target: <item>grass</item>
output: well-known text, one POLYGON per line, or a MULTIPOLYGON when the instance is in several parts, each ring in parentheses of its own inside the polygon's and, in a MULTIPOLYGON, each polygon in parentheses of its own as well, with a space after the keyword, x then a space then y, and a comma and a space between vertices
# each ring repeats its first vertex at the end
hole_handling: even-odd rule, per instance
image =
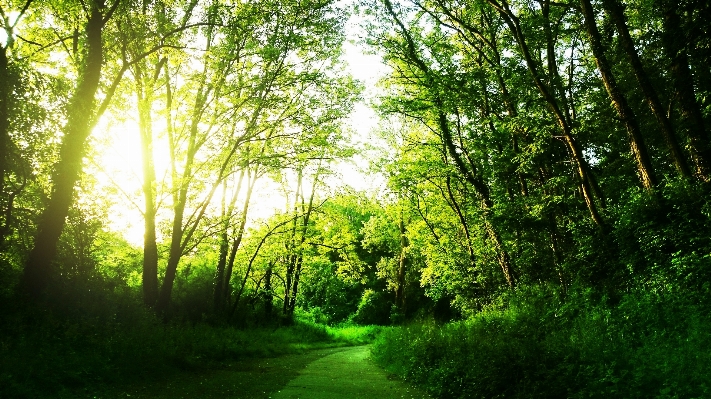
POLYGON ((372 343, 376 339, 383 329, 383 326, 372 326, 374 325, 363 326, 346 323, 338 325, 326 327, 327 331, 338 341, 350 345, 363 345, 372 343))
POLYGON ((297 320, 292 326, 242 329, 227 325, 211 325, 204 323, 164 323, 138 305, 130 305, 119 309, 83 312, 77 311, 48 311, 20 306, 14 311, 5 311, 0 320, 0 397, 26 398, 49 397, 75 397, 111 386, 150 384, 171 379, 181 374, 223 368, 231 362, 247 359, 260 359, 306 352, 314 349, 363 344, 372 340, 377 332, 377 328, 348 326, 330 327, 297 320))

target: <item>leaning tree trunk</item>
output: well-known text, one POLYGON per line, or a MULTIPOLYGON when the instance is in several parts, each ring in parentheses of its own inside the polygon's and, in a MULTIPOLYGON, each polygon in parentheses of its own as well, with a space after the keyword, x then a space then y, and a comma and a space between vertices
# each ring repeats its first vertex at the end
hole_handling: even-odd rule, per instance
MULTIPOLYGON (((446 189, 446 194, 442 193, 445 198, 449 197, 449 206, 456 214, 465 234, 470 265, 471 267, 475 267, 476 259, 472 237, 470 230, 469 224, 466 219, 458 202, 454 196, 451 186, 451 177, 448 173, 445 179, 446 189)), ((445 157, 444 161, 447 162, 446 151, 445 149, 445 157)))
POLYGON ((198 148, 197 139, 199 119, 204 102, 202 90, 200 90, 196 97, 190 130, 190 135, 186 160, 178 189, 177 200, 173 207, 173 220, 171 236, 171 241, 165 275, 160 290, 157 302, 155 307, 161 312, 166 312, 170 303, 172 290, 177 271, 177 267, 182 256, 183 248, 183 238, 184 230, 183 223, 184 213, 187 202, 187 194, 192 173, 193 162, 198 148))
POLYGON ((663 136, 671 156, 672 161, 679 173, 684 177, 691 177, 691 172, 684 157, 683 152, 676 137, 675 130, 660 101, 657 92, 651 82, 643 66, 634 44, 627 25, 622 6, 617 0, 603 0, 603 4, 607 12, 614 24, 618 33, 619 41, 627 55, 638 83, 645 97, 649 107, 656 119, 660 127, 663 136))
MULTIPOLYGON (((562 139, 568 148, 580 183, 583 196, 586 205, 595 224, 602 227, 605 223, 599 211, 596 201, 596 192, 594 182, 589 170, 588 164, 573 133, 569 115, 563 112, 556 98, 549 87, 544 83, 535 60, 529 48, 518 17, 512 11, 506 2, 499 3, 495 0, 486 0, 503 19, 514 37, 524 57, 525 63, 539 92, 555 117, 556 123, 560 126, 562 139)), ((597 198, 602 202, 603 197, 598 194, 597 198)))
POLYGON ((230 284, 232 277, 236 255, 243 238, 253 189, 259 176, 258 172, 255 170, 251 180, 248 173, 248 179, 249 183, 245 197, 242 212, 240 217, 239 224, 236 235, 232 242, 232 246, 224 275, 222 300, 224 304, 229 304, 231 300, 231 288, 230 284))
POLYGON ((711 181, 711 146, 701 110, 695 94, 693 77, 690 70, 688 56, 683 44, 683 33, 680 18, 676 11, 677 3, 666 0, 662 0, 663 23, 662 40, 666 55, 670 62, 669 71, 673 81, 675 93, 681 109, 682 118, 688 127, 687 132, 692 158, 695 168, 696 175, 705 182, 711 181))
POLYGON ((103 60, 102 31, 104 24, 103 16, 97 3, 92 1, 90 14, 86 26, 86 36, 87 50, 83 66, 79 73, 78 84, 67 108, 67 122, 63 129, 63 136, 59 154, 59 159, 54 166, 50 199, 40 218, 37 235, 24 270, 21 281, 21 289, 27 294, 35 298, 39 297, 47 286, 51 269, 51 265, 56 255, 58 241, 71 205, 74 193, 74 187, 80 177, 86 141, 95 123, 95 97, 99 84, 103 60))
POLYGON ((595 13, 589 0, 581 0, 581 6, 584 17, 584 25, 590 40, 591 47, 595 61, 609 96, 617 112, 627 129, 631 150, 637 166, 639 177, 645 189, 650 190, 657 186, 657 181, 648 151, 643 139, 636 116, 619 87, 613 74, 612 69, 606 57, 595 18, 595 13))
POLYGON ((229 204, 226 204, 227 186, 227 179, 223 183, 223 194, 221 204, 221 213, 222 225, 220 234, 219 249, 219 254, 215 277, 215 285, 213 299, 213 306, 216 313, 221 312, 225 304, 224 300, 225 295, 224 292, 227 288, 225 281, 225 272, 229 249, 229 237, 228 235, 237 198, 241 188, 245 173, 245 169, 242 169, 235 189, 229 204))
MULTIPOLYGON (((433 92, 433 101, 442 142, 446 150, 454 161, 457 168, 466 180, 475 190, 482 201, 482 205, 485 215, 489 213, 492 206, 488 186, 476 171, 473 164, 471 169, 464 163, 459 149, 454 142, 453 135, 445 111, 443 97, 430 69, 426 63, 419 56, 413 39, 407 29, 394 10, 390 0, 385 0, 386 9, 398 26, 406 42, 407 50, 407 55, 410 59, 424 75, 425 83, 433 92)), ((498 259, 508 284, 511 288, 515 287, 513 268, 507 253, 499 253, 498 259)), ((497 251, 505 251, 500 238, 495 229, 491 227, 492 237, 497 251)))
MULTIPOLYGON (((289 294, 284 296, 286 304, 289 297, 285 313, 285 316, 292 317, 295 309, 299 286, 301 273, 303 265, 303 257, 302 248, 306 239, 308 227, 313 210, 313 204, 321 170, 321 166, 319 162, 314 178, 312 189, 308 203, 304 209, 304 200, 303 191, 301 194, 303 218, 302 228, 300 240, 291 250, 295 251, 294 258, 294 263, 293 276, 289 294)), ((304 186, 301 183, 301 170, 299 173, 299 185, 302 191, 304 186)))
POLYGON ((287 253, 285 280, 284 299, 282 309, 282 313, 285 315, 289 315, 289 310, 291 303, 291 297, 293 282, 293 278, 297 260, 296 247, 296 239, 298 220, 298 202, 301 194, 302 201, 303 203, 302 182, 303 175, 301 169, 298 170, 297 186, 295 192, 293 215, 293 221, 291 229, 291 235, 286 247, 287 253))

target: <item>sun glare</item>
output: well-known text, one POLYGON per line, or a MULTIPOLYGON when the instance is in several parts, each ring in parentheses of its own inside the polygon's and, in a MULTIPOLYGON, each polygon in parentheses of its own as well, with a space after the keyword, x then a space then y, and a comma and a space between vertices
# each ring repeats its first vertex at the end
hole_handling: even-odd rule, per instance
MULTIPOLYGON (((112 205, 108 211, 108 228, 120 234, 132 245, 141 246, 143 242, 144 228, 143 212, 144 208, 141 141, 135 104, 129 104, 124 109, 135 110, 121 115, 106 115, 92 135, 94 154, 86 168, 96 179, 96 191, 93 195, 105 197, 112 205)), ((172 206, 170 162, 169 146, 164 134, 165 128, 157 123, 154 127, 153 154, 157 182, 156 187, 158 204, 157 225, 168 226, 173 215, 172 206)), ((365 98, 373 98, 379 90, 376 84, 378 79, 387 73, 387 67, 382 64, 379 56, 365 53, 361 46, 348 41, 344 45, 344 60, 348 65, 346 70, 366 86, 365 98)), ((336 174, 321 183, 317 195, 323 197, 335 191, 336 187, 347 184, 358 190, 373 190, 382 185, 382 179, 364 176, 363 171, 367 163, 367 156, 363 155, 352 161, 344 161, 334 166, 336 174)), ((248 220, 252 226, 260 219, 265 219, 279 211, 288 211, 284 187, 265 176, 258 181, 251 200, 248 220)), ((347 123, 354 132, 356 142, 373 144, 370 132, 374 129, 378 119, 373 110, 361 103, 356 105, 347 123)), ((352 39, 361 35, 357 20, 352 20, 347 28, 347 36, 352 39)), ((208 211, 216 214, 220 209, 222 190, 218 189, 208 211)), ((295 178, 287 176, 288 190, 295 190, 295 178)), ((311 183, 309 178, 304 181, 305 195, 311 183)), ((169 239, 158 232, 158 241, 169 239)), ((0 30, 0 40, 5 33, 0 30)), ((291 192, 289 200, 294 201, 291 192)), ((205 193, 210 192, 207 186, 205 193)))
POLYGON ((141 167, 141 152, 139 130, 135 121, 130 120, 119 123, 102 123, 97 129, 94 136, 95 140, 94 148, 96 152, 92 166, 96 171, 96 175, 98 194, 108 196, 112 205, 108 212, 108 226, 110 230, 115 231, 123 235, 126 240, 133 245, 140 246, 143 241, 143 222, 142 218, 143 200, 141 193, 142 176, 141 167))
MULTIPOLYGON (((120 234, 132 245, 139 246, 143 245, 144 229, 143 211, 145 206, 142 188, 143 180, 141 142, 139 128, 135 120, 130 119, 120 122, 106 122, 99 125, 94 135, 94 156, 88 167, 88 172, 95 176, 97 186, 94 195, 106 197, 112 205, 108 211, 108 228, 120 234)), ((169 223, 172 217, 170 194, 170 155, 167 140, 155 137, 153 153, 157 184, 157 201, 159 205, 157 216, 157 225, 169 223)), ((256 185, 252 197, 248 216, 249 224, 268 217, 285 208, 285 199, 278 185, 267 177, 263 177, 256 185)), ((218 213, 221 200, 222 190, 217 190, 211 202, 211 210, 218 213)), ((206 187, 200 195, 205 196, 211 191, 206 187)), ((158 230, 158 240, 166 239, 158 230)), ((245 195, 241 193, 240 202, 245 195)), ((110 114, 106 120, 112 120, 110 114)))

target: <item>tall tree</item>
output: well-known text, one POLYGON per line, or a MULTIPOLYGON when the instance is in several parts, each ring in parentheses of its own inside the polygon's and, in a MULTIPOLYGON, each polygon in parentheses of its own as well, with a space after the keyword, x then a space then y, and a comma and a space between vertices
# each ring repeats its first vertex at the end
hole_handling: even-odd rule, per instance
POLYGON ((67 107, 66 123, 63 129, 63 134, 58 160, 54 167, 51 192, 49 201, 41 216, 33 249, 30 253, 23 273, 21 285, 24 292, 33 297, 39 297, 47 285, 52 263, 57 251, 57 243, 74 194, 74 187, 81 173, 86 141, 99 116, 106 108, 102 106, 97 107, 96 93, 99 87, 104 59, 103 30, 121 2, 117 0, 109 7, 101 0, 85 2, 83 12, 86 18, 84 29, 84 40, 86 45, 83 51, 76 86, 67 107))
POLYGON ((581 0, 581 7, 584 18, 584 25, 588 34, 594 58, 606 89, 618 114, 625 125, 628 133, 631 150, 637 166, 639 177, 644 187, 649 190, 653 189, 658 183, 647 147, 642 136, 641 130, 635 113, 629 105, 625 96, 618 85, 610 64, 607 59, 595 18, 596 14, 589 0, 581 0))
POLYGON ((675 97, 678 102, 682 117, 685 124, 696 175, 705 182, 711 181, 711 145, 709 145, 709 134, 696 95, 693 78, 689 64, 688 51, 685 47, 684 42, 686 32, 682 25, 677 3, 666 0, 660 0, 656 2, 662 14, 662 40, 665 54, 669 63, 668 68, 673 84, 675 97))
POLYGON ((658 123, 670 153, 673 163, 680 174, 685 177, 690 177, 691 173, 676 136, 676 130, 673 126, 659 98, 657 91, 653 85, 648 73, 645 69, 638 53, 634 42, 629 31, 622 4, 616 0, 604 0, 603 5, 610 18, 614 24, 619 36, 620 43, 627 55, 635 76, 645 97, 649 107, 653 113, 658 123))
MULTIPOLYGON (((166 310, 169 304, 173 283, 180 260, 184 253, 194 246, 199 224, 223 179, 232 174, 242 148, 250 142, 263 141, 263 152, 252 151, 249 157, 256 156, 250 163, 277 168, 299 150, 298 143, 308 142, 318 129, 309 129, 319 123, 327 130, 342 119, 347 105, 352 101, 356 88, 351 81, 337 72, 343 14, 330 3, 322 4, 265 1, 260 3, 226 7, 214 2, 208 10, 208 17, 222 24, 208 23, 203 32, 205 44, 200 71, 193 71, 192 83, 175 93, 188 96, 193 105, 185 125, 190 127, 183 132, 168 129, 173 157, 173 217, 167 269, 158 299, 158 309, 166 310), (200 185, 206 186, 209 193, 196 205, 190 202, 199 192, 200 185), (219 156, 209 156, 214 150, 219 156), (192 205, 192 215, 186 215, 192 205)), ((173 99, 169 102, 178 108, 183 107, 173 99)), ((231 275, 228 261, 225 278, 231 275)), ((254 179, 263 172, 254 172, 254 179)))

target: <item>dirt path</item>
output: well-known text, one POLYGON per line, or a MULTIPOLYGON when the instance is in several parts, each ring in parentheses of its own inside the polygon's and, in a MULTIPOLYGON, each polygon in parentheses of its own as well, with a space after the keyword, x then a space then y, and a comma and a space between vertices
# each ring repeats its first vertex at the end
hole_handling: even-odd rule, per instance
POLYGON ((401 381, 389 378, 386 372, 375 365, 369 358, 369 350, 367 346, 360 346, 345 349, 318 359, 309 364, 301 371, 299 376, 291 381, 282 389, 270 397, 274 399, 336 399, 357 398, 380 399, 407 398, 429 398, 429 396, 401 381))
POLYGON ((207 398, 256 399, 312 399, 327 398, 332 399, 347 398, 352 399, 429 398, 429 396, 397 379, 389 378, 386 372, 374 365, 369 358, 368 346, 355 347, 312 350, 304 353, 264 359, 251 359, 225 364, 221 368, 199 372, 186 371, 166 380, 120 387, 109 387, 105 390, 77 395, 73 397, 102 398, 203 399, 207 398))

